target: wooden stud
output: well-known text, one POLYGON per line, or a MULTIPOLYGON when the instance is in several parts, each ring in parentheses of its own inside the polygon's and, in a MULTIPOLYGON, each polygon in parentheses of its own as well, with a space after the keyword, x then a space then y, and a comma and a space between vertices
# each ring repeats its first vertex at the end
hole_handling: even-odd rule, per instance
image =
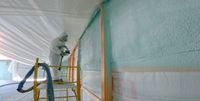
POLYGON ((104 25, 104 7, 103 2, 100 6, 100 23, 101 37, 101 77, 102 75, 101 79, 102 78, 101 82, 102 88, 102 101, 108 101, 106 100, 107 98, 106 94, 107 95, 106 89, 107 87, 106 82, 107 84, 106 77, 106 65, 105 61, 106 63, 105 58, 105 40, 104 25))
POLYGON ((34 90, 33 88, 34 92, 34 101, 38 101, 39 96, 38 95, 38 90, 37 85, 38 85, 37 81, 38 71, 38 66, 39 68, 38 64, 39 58, 37 58, 36 61, 34 68, 34 90))
POLYGON ((75 53, 73 50, 72 57, 72 82, 74 82, 74 71, 75 59, 75 55, 74 57, 75 53))
POLYGON ((110 33, 105 33, 105 20, 104 16, 105 18, 104 6, 104 2, 102 2, 100 6, 100 23, 101 39, 101 70, 102 86, 102 101, 112 101, 112 74, 111 67, 109 63, 109 55, 111 54, 108 54, 110 50, 108 48, 110 43, 109 42, 110 39, 107 38, 109 38, 108 36, 110 35, 105 35, 110 33))
POLYGON ((81 94, 80 96, 81 92, 81 88, 80 75, 80 67, 78 67, 77 70, 77 100, 80 101, 81 101, 81 94))

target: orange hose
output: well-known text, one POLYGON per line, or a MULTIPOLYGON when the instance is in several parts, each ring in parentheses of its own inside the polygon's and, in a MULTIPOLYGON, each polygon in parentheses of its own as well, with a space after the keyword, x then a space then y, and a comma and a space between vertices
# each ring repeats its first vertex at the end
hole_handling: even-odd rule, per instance
POLYGON ((68 72, 68 80, 70 81, 71 69, 71 54, 68 60, 68 67, 69 65, 68 72))

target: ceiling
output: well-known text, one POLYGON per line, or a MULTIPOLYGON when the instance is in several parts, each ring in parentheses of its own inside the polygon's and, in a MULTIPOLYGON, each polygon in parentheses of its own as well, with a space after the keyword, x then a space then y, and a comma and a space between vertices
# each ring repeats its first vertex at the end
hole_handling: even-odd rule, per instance
POLYGON ((27 64, 32 64, 37 56, 43 61, 48 61, 49 50, 50 42, 55 38, 59 36, 64 31, 69 34, 69 41, 67 44, 71 50, 75 45, 83 31, 90 19, 91 15, 101 0, 0 0, 0 53, 19 62, 27 64))
MULTIPOLYGON (((69 33, 70 36, 69 36, 71 40, 69 40, 69 44, 71 44, 73 46, 77 43, 76 42, 82 33, 83 31, 90 19, 91 14, 92 14, 96 7, 99 3, 102 0, 65 0, 64 3, 65 22, 65 29, 67 33, 69 33)), ((68 46, 71 48, 72 48, 72 47, 68 46)))

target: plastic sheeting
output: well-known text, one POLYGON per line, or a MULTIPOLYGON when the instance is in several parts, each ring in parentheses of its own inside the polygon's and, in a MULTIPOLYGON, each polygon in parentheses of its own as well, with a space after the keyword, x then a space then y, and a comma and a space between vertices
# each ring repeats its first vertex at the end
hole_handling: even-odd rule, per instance
MULTIPOLYGON (((18 92, 17 93, 16 87, 17 89, 17 84, 12 84, 14 85, 3 86, 5 87, 0 87, 0 92, 1 90, 0 95, 0 101, 33 101, 34 100, 33 97, 33 92, 25 93, 26 94, 22 94, 18 92)), ((31 85, 33 85, 29 83, 29 84, 26 85, 26 87, 31 85)))
POLYGON ((12 80, 20 79, 19 73, 17 71, 18 67, 18 63, 14 61, 11 61, 11 62, 8 68, 8 72, 12 74, 12 80))
MULTIPOLYGON (((22 80, 29 70, 30 70, 31 66, 18 63, 14 61, 11 61, 7 69, 7 73, 8 71, 12 77, 11 76, 11 80, 16 81, 18 82, 22 80)), ((45 76, 46 74, 43 69, 39 68, 38 71, 38 81, 42 81, 46 80, 46 76, 45 76)), ((28 79, 26 80, 28 81, 32 81, 34 80, 34 76, 33 75, 28 79)))
POLYGON ((98 81, 101 81, 101 71, 100 66, 101 68, 100 60, 101 62, 100 42, 100 31, 99 22, 100 24, 99 13, 91 24, 87 29, 84 34, 80 41, 79 55, 80 55, 79 59, 81 70, 82 78, 81 76, 82 81, 82 85, 87 88, 87 89, 91 91, 98 96, 101 97, 101 83, 98 81))
POLYGON ((0 8, 1 6, 0 15, 1 13, 0 20, 0 50, 0 54, 2 54, 20 62, 22 62, 28 64, 34 64, 35 57, 39 57, 39 58, 44 61, 48 61, 49 49, 49 45, 52 39, 56 37, 64 31, 64 26, 63 19, 65 19, 61 16, 56 14, 56 12, 61 12, 63 8, 61 1, 60 3, 61 0, 56 1, 52 0, 42 0, 44 1, 39 0, 33 1, 35 0, 2 0, 4 1, 0 1, 0 8), (43 10, 55 11, 55 13, 48 14, 42 11, 45 11, 43 10))
MULTIPOLYGON (((16 90, 17 86, 17 84, 12 84, 10 83, 14 83, 16 82, 5 81, 4 80, 2 84, 2 81, 0 81, 0 84, 1 88, 0 86, 0 101, 33 101, 34 99, 32 90, 31 92, 24 93, 20 93, 16 90), (1 85, 3 85, 5 84, 9 84, 6 86, 1 86, 1 85)), ((64 91, 56 91, 54 92, 55 96, 66 96, 66 92, 64 91)), ((46 89, 41 89, 40 92, 40 97, 46 97, 46 89)), ((27 88, 33 85, 32 83, 26 83, 24 87, 27 88)), ((74 96, 74 92, 73 94, 72 90, 69 90, 68 95, 70 96, 74 96)), ((69 101, 76 101, 76 99, 74 98, 69 98, 69 101)), ((67 101, 64 99, 56 99, 56 101, 67 101)), ((38 101, 46 101, 46 99, 41 99, 38 101)))
POLYGON ((12 78, 12 77, 11 73, 8 72, 8 68, 10 63, 10 61, 6 60, 2 61, 1 59, 0 64, 0 80, 11 80, 12 78))
POLYGON ((132 73, 128 72, 130 73, 113 73, 113 101, 199 101, 200 97, 200 91, 199 84, 200 86, 200 81, 199 76, 200 78, 200 73, 196 72, 185 73, 171 72, 142 72, 138 73, 136 72, 132 73))
POLYGON ((49 48, 51 41, 58 36, 64 31, 69 34, 69 43, 68 45, 71 50, 76 44, 80 35, 83 31, 87 23, 92 11, 94 10, 99 1, 91 0, 51 0, 1 0, 0 3, 0 53, 16 61, 31 65, 35 63, 34 62, 36 57, 40 58, 40 60, 48 62, 49 48))

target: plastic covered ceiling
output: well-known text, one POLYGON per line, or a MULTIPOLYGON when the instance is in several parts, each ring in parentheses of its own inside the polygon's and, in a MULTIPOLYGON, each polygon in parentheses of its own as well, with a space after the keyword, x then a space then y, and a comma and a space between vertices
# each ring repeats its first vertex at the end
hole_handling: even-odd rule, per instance
POLYGON ((75 45, 83 31, 90 19, 91 14, 99 3, 100 0, 0 0, 0 53, 6 56, 19 62, 27 64, 32 64, 37 56, 44 61, 48 61, 49 50, 50 42, 56 37, 64 31, 69 34, 69 40, 67 44, 71 50, 75 45))

